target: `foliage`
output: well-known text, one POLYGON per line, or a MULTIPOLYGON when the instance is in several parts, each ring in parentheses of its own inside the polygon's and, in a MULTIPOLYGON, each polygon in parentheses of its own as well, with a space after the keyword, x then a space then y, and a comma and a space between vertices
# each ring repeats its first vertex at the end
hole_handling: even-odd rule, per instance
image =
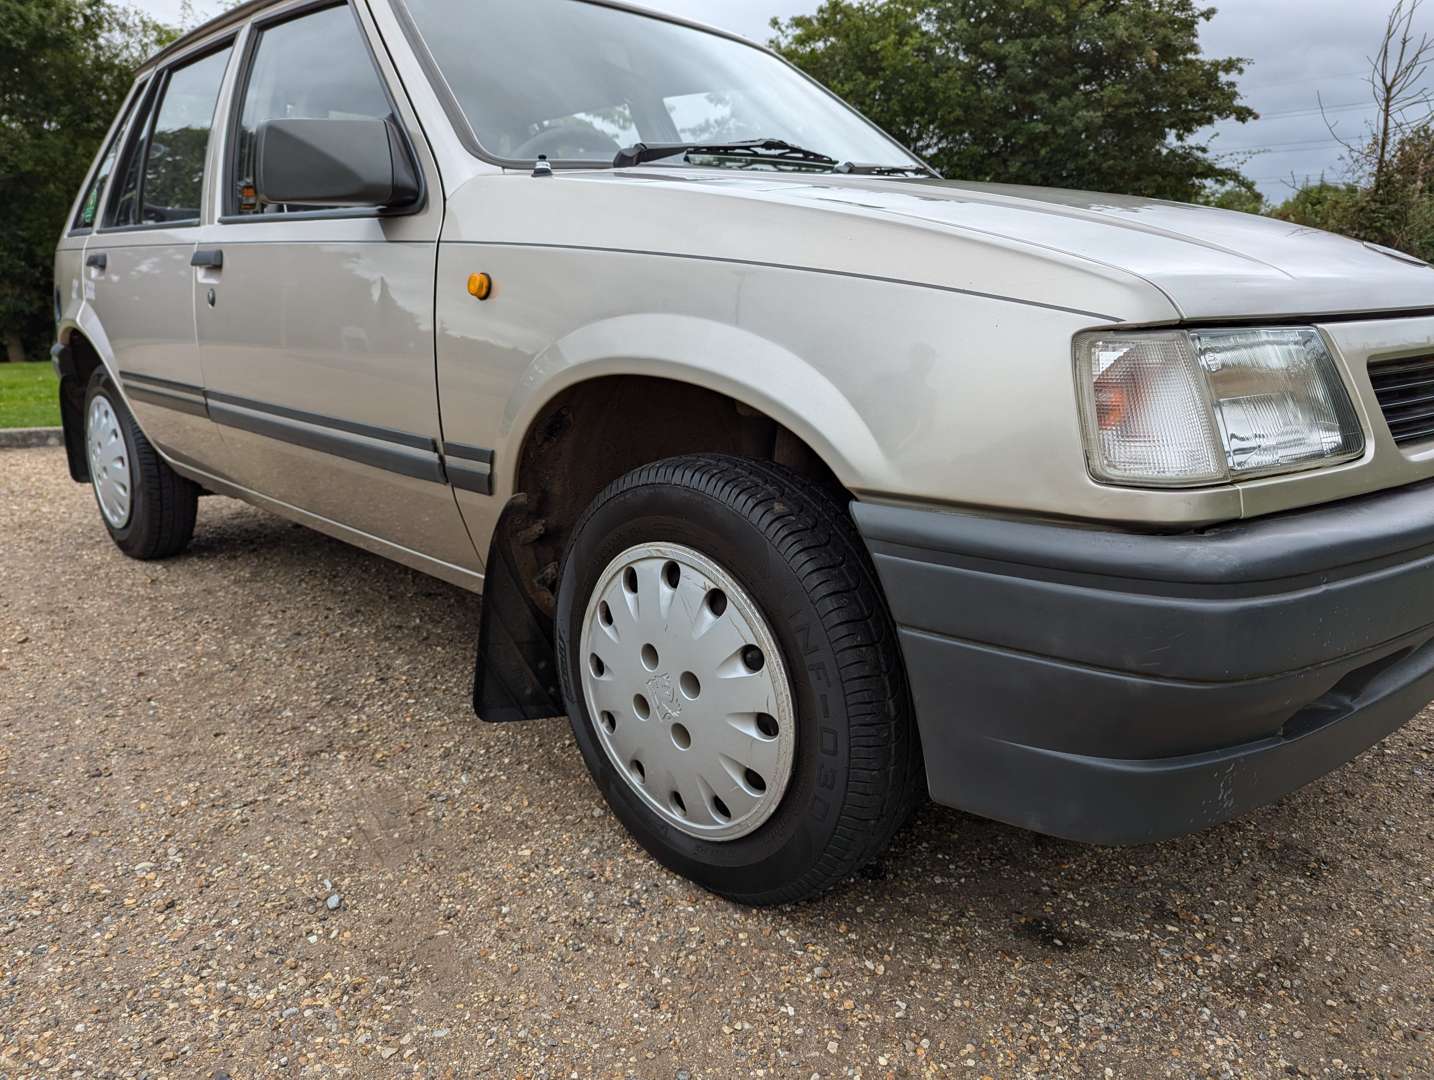
POLYGON ((1381 172, 1365 177, 1363 183, 1334 184, 1323 182, 1303 188, 1273 211, 1274 216, 1290 222, 1335 232, 1404 251, 1428 261, 1434 261, 1434 126, 1427 122, 1394 139, 1381 172))
POLYGON ((1337 232, 1348 232, 1353 226, 1357 207, 1362 197, 1361 189, 1355 184, 1321 181, 1301 188, 1282 204, 1272 210, 1272 216, 1295 224, 1337 232))
POLYGON ((1248 121, 1257 115, 1241 103, 1235 80, 1246 61, 1203 57, 1198 28, 1216 13, 1185 0, 827 0, 814 15, 774 21, 774 46, 791 61, 836 91, 947 175, 958 179, 1083 188, 1191 200, 1210 184, 1241 183, 1239 171, 1217 161, 1195 133, 1221 119, 1248 121))
POLYGON ((173 33, 140 13, 109 0, 0 0, 0 204, 6 207, 6 225, 0 232, 0 328, 12 354, 21 350, 43 357, 51 310, 51 272, 54 246, 64 227, 66 215, 131 82, 135 68, 173 33))
POLYGON ((1414 32, 1413 25, 1424 0, 1397 0, 1387 19, 1381 44, 1372 58, 1368 81, 1376 114, 1359 143, 1343 140, 1351 181, 1340 185, 1322 181, 1302 188, 1272 212, 1281 219, 1342 234, 1410 253, 1427 261, 1434 261, 1434 98, 1424 84, 1434 62, 1434 39, 1414 32))
POLYGON ((156 131, 149 150, 144 187, 145 204, 181 211, 175 217, 198 217, 200 213, 199 201, 203 184, 206 154, 210 137, 210 129, 186 127, 162 133, 156 131))
POLYGON ((0 429, 36 427, 54 427, 60 425, 58 383, 53 368, 47 361, 43 363, 0 364, 0 429))
POLYGON ((1330 133, 1343 147, 1351 181, 1343 183, 1319 182, 1305 185, 1271 213, 1278 218, 1395 248, 1428 258, 1434 254, 1434 237, 1430 224, 1429 174, 1431 161, 1431 94, 1423 83, 1434 58, 1434 43, 1428 35, 1416 35, 1413 26, 1424 0, 1397 0, 1387 18, 1381 44, 1369 61, 1368 85, 1375 117, 1365 125, 1363 140, 1353 142, 1340 136, 1334 124, 1323 114, 1330 133))
POLYGON ((1253 184, 1245 183, 1233 183, 1208 189, 1200 194, 1195 201, 1212 207, 1260 215, 1266 211, 1266 204, 1263 196, 1253 184))
POLYGON ((1331 133, 1344 147, 1357 171, 1372 177, 1375 186, 1380 187, 1399 144, 1431 116, 1431 92, 1423 83, 1434 58, 1434 42, 1427 34, 1416 35, 1413 25, 1425 0, 1397 0, 1387 19, 1380 47, 1370 61, 1371 69, 1367 79, 1377 116, 1368 126, 1364 145, 1353 145, 1339 137, 1326 115, 1326 123, 1331 133), (1418 114, 1413 118, 1409 115, 1412 110, 1418 114))

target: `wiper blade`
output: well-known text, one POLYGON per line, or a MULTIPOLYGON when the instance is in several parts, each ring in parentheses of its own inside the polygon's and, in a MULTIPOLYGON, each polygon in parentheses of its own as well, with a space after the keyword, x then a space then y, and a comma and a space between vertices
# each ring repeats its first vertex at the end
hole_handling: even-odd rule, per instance
POLYGON ((638 143, 619 152, 612 163, 614 168, 631 167, 677 155, 702 154, 745 158, 756 161, 789 161, 816 164, 834 167, 839 163, 833 158, 778 139, 711 144, 705 143, 648 144, 638 143))
POLYGON ((926 165, 884 165, 849 162, 845 162, 836 166, 833 170, 836 174, 878 176, 907 176, 914 175, 934 178, 938 175, 926 165))

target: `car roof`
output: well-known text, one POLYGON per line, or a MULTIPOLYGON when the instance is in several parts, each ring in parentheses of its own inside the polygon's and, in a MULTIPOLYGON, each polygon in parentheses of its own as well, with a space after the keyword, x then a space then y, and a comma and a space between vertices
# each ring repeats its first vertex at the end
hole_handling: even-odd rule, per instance
MULTIPOLYGON (((199 25, 150 57, 141 67, 141 73, 160 65, 173 56, 188 49, 192 45, 229 27, 241 24, 257 13, 282 5, 288 0, 246 0, 233 8, 199 25)), ((689 27, 735 40, 761 49, 765 46, 728 31, 693 20, 647 8, 621 0, 571 0, 625 11, 689 27)))

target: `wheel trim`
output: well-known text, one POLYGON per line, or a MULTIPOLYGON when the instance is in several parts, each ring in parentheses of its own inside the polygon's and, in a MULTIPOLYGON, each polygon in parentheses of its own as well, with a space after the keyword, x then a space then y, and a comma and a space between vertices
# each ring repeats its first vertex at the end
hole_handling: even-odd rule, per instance
POLYGON ((132 505, 132 484, 129 454, 115 409, 105 395, 99 393, 91 401, 86 428, 90 472, 98 503, 107 522, 116 529, 125 527, 129 521, 132 505))
POLYGON ((613 560, 600 577, 584 616, 580 661, 585 702, 599 742, 623 781, 668 825, 688 835, 709 840, 735 840, 760 828, 774 814, 791 779, 796 745, 795 707, 783 655, 764 616, 734 576, 697 551, 674 543, 635 546, 613 560))

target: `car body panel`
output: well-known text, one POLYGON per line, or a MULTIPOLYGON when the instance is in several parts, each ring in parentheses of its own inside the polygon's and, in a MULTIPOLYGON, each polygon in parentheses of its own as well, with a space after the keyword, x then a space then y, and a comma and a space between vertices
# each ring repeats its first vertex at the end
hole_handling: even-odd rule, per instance
MULTIPOLYGON (((1384 311, 1399 312, 1434 307, 1434 269, 1347 238, 1273 218, 1169 201, 1097 193, 999 185, 931 182, 845 196, 866 211, 939 229, 982 234, 996 241, 1026 243, 1051 252, 1080 257, 1136 275, 1169 298, 1183 321, 1252 319, 1384 311)), ((828 204, 840 197, 824 186, 816 196, 828 204)))
POLYGON ((199 341, 208 391, 228 448, 227 473, 242 485, 394 543, 421 550, 444 562, 478 571, 482 567, 439 468, 436 448, 442 439, 433 374, 433 287, 435 239, 397 240, 437 226, 414 219, 354 218, 211 226, 204 240, 224 250, 223 273, 196 281, 199 341), (308 427, 345 431, 358 426, 409 438, 394 449, 399 454, 427 442, 433 478, 407 475, 256 430, 242 425, 254 414, 278 415, 276 409, 313 418, 308 427), (206 301, 211 287, 217 296, 213 308, 206 301))
MULTIPOLYGON (((224 445, 217 427, 194 402, 202 403, 203 373, 195 342, 191 262, 200 227, 190 223, 113 228, 103 222, 116 185, 120 182, 126 147, 136 137, 135 124, 146 122, 150 101, 136 102, 141 91, 151 97, 158 84, 142 71, 120 116, 124 117, 132 102, 138 105, 127 119, 119 159, 100 198, 101 220, 87 236, 82 286, 83 306, 76 311, 75 324, 93 347, 140 426, 159 453, 210 469, 223 469, 224 445), (164 400, 181 402, 181 408, 157 404, 164 400), (102 266, 89 265, 96 257, 104 260, 102 266)), ((229 59, 215 104, 220 107, 233 74, 233 35, 221 34, 184 43, 173 51, 177 66, 219 48, 229 48, 229 59)), ((213 159, 212 140, 206 155, 206 190, 213 159)))
POLYGON ((185 387, 197 394, 205 383, 195 341, 192 256, 196 246, 198 227, 127 232, 97 231, 87 248, 86 259, 102 252, 107 260, 105 269, 87 268, 85 286, 95 321, 103 326, 113 376, 117 376, 132 412, 150 440, 164 452, 177 453, 201 466, 223 470, 229 458, 219 430, 206 415, 163 406, 130 390, 139 385, 185 387))
POLYGON ((507 214, 485 213, 484 203, 497 190, 480 178, 450 194, 445 240, 584 248, 773 266, 947 290, 994 301, 993 314, 1007 303, 1064 310, 1084 317, 1091 326, 1126 321, 1149 322, 1179 318, 1179 312, 1159 291, 1137 275, 1078 254, 1042 248, 1028 241, 934 226, 931 222, 887 213, 875 204, 885 201, 920 207, 924 192, 945 190, 923 182, 690 168, 654 167, 615 171, 576 170, 559 173, 551 191, 544 182, 508 184, 503 190, 507 214))
MULTIPOLYGON (((1013 507, 1030 513, 1212 520, 1239 516, 1239 492, 1139 492, 1094 484, 1087 475, 1066 349, 1089 318, 1043 307, 1011 305, 1008 319, 985 319, 988 301, 960 293, 713 259, 675 260, 625 252, 444 242, 439 256, 439 392, 448 438, 496 449, 497 501, 459 495, 476 542, 485 544, 505 498, 515 492, 522 447, 544 405, 582 381, 618 374, 655 376, 715 389, 775 419, 805 441, 858 497, 1013 507), (1034 378, 1027 366, 997 363, 1009 326, 1049 341, 1048 378, 1034 378), (478 303, 466 293, 463 282, 475 271, 493 276, 494 298, 478 303), (1001 461, 1020 443, 1028 444, 1021 484, 1013 485, 1001 461), (1012 412, 990 406, 992 400, 1010 401, 1028 419, 1014 425, 1012 412), (972 365, 980 367, 982 394, 969 392, 972 365), (793 319, 790 313, 820 308, 828 317, 793 319), (910 395, 889 392, 895 382, 921 387, 910 395), (888 331, 893 323, 904 328, 899 342, 888 331)), ((500 218, 512 219, 503 192, 530 181, 510 177, 487 184, 484 205, 500 218)))
MULTIPOLYGON (((748 176, 694 181, 687 169, 643 171, 633 179, 602 173, 564 173, 547 180, 512 173, 474 178, 451 197, 439 278, 439 375, 447 427, 465 441, 498 448, 499 492, 511 494, 525 427, 545 402, 580 379, 619 372, 663 376, 720 390, 778 419, 812 446, 849 488, 863 498, 1160 527, 1191 527, 1343 497, 1434 476, 1434 456, 1395 449, 1373 399, 1353 323, 1330 322, 1325 328, 1366 429, 1366 455, 1336 468, 1187 491, 1153 491, 1098 484, 1087 473, 1070 371, 1072 335, 1103 323, 1179 323, 1181 312, 1160 287, 1086 257, 1033 255, 1035 240, 992 239, 985 230, 901 225, 901 245, 879 243, 886 207, 932 185, 861 179, 748 176), (497 284, 494 299, 478 304, 461 287, 472 272, 488 272, 497 284), (799 196, 804 214, 779 229, 772 216, 799 196), (1038 300, 1029 266, 1043 261, 1039 295, 1062 297, 1068 308, 1038 300), (817 407, 811 395, 834 389, 840 408, 817 407), (720 325, 738 332, 726 341, 704 327, 720 325), (910 375, 929 368, 917 390, 910 375)), ((1408 318, 1378 320, 1394 353, 1418 352, 1434 342, 1434 323, 1408 318)), ((1374 264, 1386 278, 1422 285, 1428 272, 1345 240, 1332 246, 1374 264)), ((498 511, 460 495, 480 545, 498 511)), ((1237 258, 1172 234, 1159 242, 1216 263, 1237 258)), ((1081 218, 1079 228, 1094 235, 1114 230, 1123 244, 1148 238, 1145 225, 1110 227, 1081 218)), ((1054 235, 1065 211, 1031 209, 1023 198, 1017 221, 1047 220, 1054 235)), ((939 200, 946 216, 970 204, 986 215, 990 198, 939 200)), ((1232 243, 1243 215, 1209 211, 1232 243)), ((1278 303, 1297 309, 1298 283, 1285 276, 1288 291, 1278 303)), ((1349 295, 1376 304, 1390 294, 1365 295, 1356 284, 1349 295)))
MULTIPOLYGON (((1434 588, 1434 549, 1420 516, 1433 498, 1434 441, 1396 446, 1373 393, 1370 364, 1434 353, 1434 269, 1394 254, 1271 219, 1136 198, 989 185, 655 163, 634 169, 506 170, 466 145, 436 81, 388 0, 350 0, 424 174, 427 200, 407 213, 374 211, 226 218, 223 191, 240 63, 229 65, 208 150, 201 225, 66 233, 55 256, 60 345, 84 335, 159 451, 181 475, 393 560, 480 593, 490 540, 501 555, 549 535, 520 490, 522 459, 558 395, 612 376, 651 376, 654 393, 628 424, 665 420, 661 380, 713 390, 795 435, 849 493, 903 647, 933 793, 940 801, 1063 836, 1123 843, 1163 837, 1226 818, 1325 772, 1401 724, 1434 688, 1434 630, 1419 599, 1434 588), (1165 490, 1097 484, 1088 470, 1074 377, 1072 339, 1090 329, 1262 322, 1317 324, 1353 399, 1366 440, 1362 458, 1329 468, 1209 488, 1165 490), (467 286, 481 272, 493 285, 480 301, 467 286), (192 267, 198 250, 224 254, 192 267)), ((548 565, 500 561, 486 608, 476 701, 487 672, 508 670, 544 692, 536 702, 508 695, 513 716, 547 715, 557 699, 548 565)), ((240 57, 266 20, 315 11, 312 0, 251 0, 171 47, 143 68, 142 78, 231 37, 240 57)), ((74 476, 79 420, 71 384, 64 413, 74 476)))
MULTIPOLYGON (((217 367, 204 384, 221 395, 431 439, 438 455, 451 447, 493 456, 491 491, 430 484, 228 426, 222 436, 252 488, 475 571, 506 498, 516 492, 518 462, 532 422, 556 395, 588 378, 641 373, 716 389, 777 420, 808 444, 852 492, 874 502, 940 505, 983 513, 1181 529, 1335 499, 1434 475, 1434 451, 1392 447, 1363 373, 1372 354, 1349 322, 1324 326, 1367 431, 1365 458, 1334 468, 1210 488, 1162 491, 1097 484, 1087 473, 1071 375, 1070 338, 1093 327, 1405 310, 1427 305, 1432 272, 1348 241, 1245 215, 1126 197, 932 181, 651 165, 629 170, 564 170, 549 178, 502 170, 466 150, 392 6, 365 2, 356 7, 429 175, 432 206, 419 220, 366 221, 361 238, 336 222, 314 222, 311 232, 268 224, 224 225, 215 187, 198 240, 232 249, 210 312, 203 270, 194 281, 200 329, 217 367), (392 509, 358 505, 343 492, 356 481, 395 500, 392 509), (333 334, 297 328, 303 311, 339 311, 333 334), (468 274, 492 273, 496 294, 484 304, 465 293, 468 274), (441 245, 427 268, 418 253, 442 222, 441 245), (431 396, 423 339, 434 333, 431 396), (265 322, 230 314, 257 308, 277 313, 265 322), (323 378, 352 363, 357 382, 323 378), (464 513, 443 525, 450 494, 464 513), (424 323, 423 290, 432 290, 434 310, 424 323)), ((166 62, 257 19, 306 6, 293 0, 241 7, 162 57, 166 62)), ((1434 325, 1410 317, 1385 322, 1386 347, 1405 356, 1434 342, 1434 325)), ((229 133, 221 124, 211 152, 214 171, 229 133)))
MULTIPOLYGON (((66 227, 57 245, 54 273, 57 345, 66 348, 77 331, 89 340, 112 378, 118 378, 114 363, 114 353, 103 325, 92 304, 96 291, 94 281, 99 275, 85 267, 86 252, 94 235, 94 229, 77 227, 80 210, 101 160, 112 140, 123 138, 132 120, 131 110, 148 85, 148 73, 141 73, 129 90, 89 169, 66 219, 66 227)), ((101 206, 108 195, 108 182, 99 194, 101 206)), ((93 249, 97 254, 106 250, 102 239, 93 249)))
POLYGON ((103 335, 103 328, 99 326, 87 304, 84 288, 84 254, 88 236, 65 234, 57 248, 54 261, 54 286, 57 327, 57 343, 64 347, 87 316, 94 329, 103 335))
MULTIPOLYGON (((344 527, 475 575, 483 566, 443 476, 438 450, 442 440, 433 367, 433 304, 436 245, 444 211, 439 176, 426 140, 381 49, 372 55, 390 89, 430 195, 416 212, 384 217, 367 210, 332 217, 289 214, 226 218, 223 192, 233 128, 226 122, 213 142, 206 223, 198 237, 203 250, 222 252, 223 267, 199 269, 192 275, 197 338, 212 413, 221 425, 229 457, 225 474, 235 483, 344 527)), ((220 107, 225 118, 234 113, 242 73, 236 70, 220 107)), ((312 6, 301 3, 265 9, 258 18, 306 14, 312 6)), ((373 38, 361 8, 358 21, 373 38)))
POLYGON ((484 576, 469 567, 446 563, 426 552, 406 547, 331 519, 236 483, 223 476, 177 461, 170 460, 176 471, 216 494, 239 499, 266 511, 376 555, 474 593, 483 593, 484 576))

